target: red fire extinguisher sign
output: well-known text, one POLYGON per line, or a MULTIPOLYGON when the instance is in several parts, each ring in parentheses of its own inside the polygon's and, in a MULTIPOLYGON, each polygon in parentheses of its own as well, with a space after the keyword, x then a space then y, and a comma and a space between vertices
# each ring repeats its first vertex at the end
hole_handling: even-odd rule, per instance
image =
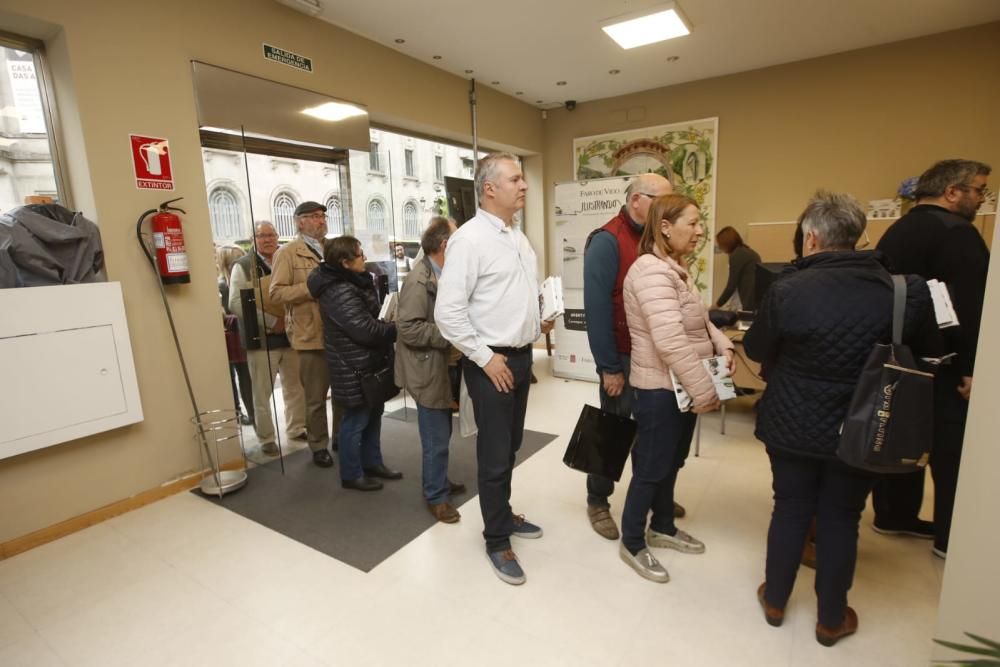
POLYGON ((129 134, 136 186, 138 189, 161 190, 174 190, 174 185, 169 147, 167 139, 129 134))

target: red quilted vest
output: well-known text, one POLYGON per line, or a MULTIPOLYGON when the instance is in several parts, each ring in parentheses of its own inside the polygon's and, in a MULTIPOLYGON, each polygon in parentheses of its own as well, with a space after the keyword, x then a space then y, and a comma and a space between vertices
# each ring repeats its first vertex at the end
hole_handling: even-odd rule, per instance
POLYGON ((623 297, 623 285, 625 277, 629 269, 638 257, 638 245, 642 231, 636 231, 633 224, 627 215, 623 207, 617 216, 604 225, 601 229, 609 232, 616 238, 618 245, 618 270, 612 295, 612 299, 614 319, 614 331, 618 353, 626 355, 631 354, 631 340, 626 318, 623 297))

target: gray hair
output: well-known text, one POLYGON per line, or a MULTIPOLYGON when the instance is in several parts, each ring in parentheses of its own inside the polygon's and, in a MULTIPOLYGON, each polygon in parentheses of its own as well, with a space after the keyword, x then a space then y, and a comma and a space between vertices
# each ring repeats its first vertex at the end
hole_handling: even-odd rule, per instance
POLYGON ((255 235, 259 232, 262 227, 266 225, 269 226, 277 233, 277 229, 271 221, 265 220, 259 220, 255 221, 253 226, 254 234, 255 235))
POLYGON ((966 185, 977 175, 991 175, 991 166, 977 161, 958 159, 950 159, 937 162, 923 173, 919 178, 914 194, 915 199, 935 198, 943 196, 948 187, 966 185))
POLYGON ((450 237, 451 233, 450 219, 443 216, 433 216, 421 237, 421 248, 425 256, 429 256, 438 252, 445 241, 450 237))
POLYGON ((484 194, 484 187, 486 182, 493 182, 497 175, 499 168, 499 163, 503 161, 510 161, 518 165, 518 158, 510 152, 499 152, 490 154, 479 160, 477 167, 475 178, 475 187, 478 199, 482 201, 484 194))
POLYGON ((865 213, 859 202, 847 193, 835 193, 819 190, 813 196, 800 216, 799 221, 804 235, 811 232, 816 236, 821 248, 825 250, 849 250, 854 248, 865 230, 867 222, 865 213))

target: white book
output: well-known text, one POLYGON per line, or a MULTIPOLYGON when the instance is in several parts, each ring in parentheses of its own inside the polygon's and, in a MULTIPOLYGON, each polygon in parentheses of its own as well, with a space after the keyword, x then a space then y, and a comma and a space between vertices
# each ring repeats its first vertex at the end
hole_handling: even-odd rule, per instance
POLYGON ((933 304, 936 318, 939 328, 944 328, 958 326, 959 322, 948 290, 945 284, 935 279, 927 280, 927 285, 929 289, 933 304))
POLYGON ((561 278, 557 276, 550 276, 543 281, 540 294, 541 306, 541 319, 544 321, 551 321, 562 315, 565 311, 562 282, 561 278))
MULTIPOLYGON (((720 400, 728 400, 736 397, 736 389, 730 374, 726 357, 722 356, 703 358, 702 362, 711 377, 720 400)), ((691 398, 680 382, 674 371, 670 368, 669 372, 680 412, 688 412, 692 407, 693 403, 691 398)))

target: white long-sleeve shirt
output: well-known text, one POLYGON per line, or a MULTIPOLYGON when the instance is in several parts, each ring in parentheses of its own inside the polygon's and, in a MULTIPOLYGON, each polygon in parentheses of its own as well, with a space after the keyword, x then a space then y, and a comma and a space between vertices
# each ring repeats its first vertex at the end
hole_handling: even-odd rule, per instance
POLYGON ((536 256, 527 239, 518 228, 506 225, 503 220, 479 208, 475 217, 466 222, 449 238, 443 270, 439 283, 434 318, 443 336, 465 355, 482 368, 494 355, 490 347, 521 347, 532 344, 540 334, 540 316, 536 256))

